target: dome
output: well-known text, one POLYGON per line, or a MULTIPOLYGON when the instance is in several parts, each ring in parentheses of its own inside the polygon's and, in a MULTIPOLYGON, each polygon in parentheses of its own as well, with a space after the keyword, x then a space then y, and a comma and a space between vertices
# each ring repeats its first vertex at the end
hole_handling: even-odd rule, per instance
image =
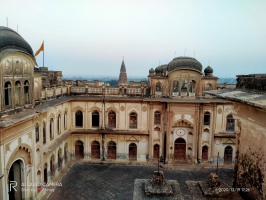
POLYGON ((18 33, 11 29, 6 27, 0 26, 0 51, 4 49, 15 49, 23 51, 33 56, 33 51, 31 47, 18 33))
POLYGON ((167 70, 167 65, 165 64, 163 65, 161 65, 156 68, 155 71, 156 74, 161 74, 167 70))
POLYGON ((183 69, 187 69, 197 71, 201 73, 202 69, 202 67, 201 63, 194 58, 190 57, 186 57, 180 56, 182 57, 177 57, 172 60, 168 65, 168 72, 170 73, 171 71, 183 69))
POLYGON ((154 74, 155 71, 152 67, 149 71, 150 74, 154 74))
POLYGON ((213 73, 213 69, 209 66, 205 68, 204 71, 205 75, 207 72, 208 74, 213 73))

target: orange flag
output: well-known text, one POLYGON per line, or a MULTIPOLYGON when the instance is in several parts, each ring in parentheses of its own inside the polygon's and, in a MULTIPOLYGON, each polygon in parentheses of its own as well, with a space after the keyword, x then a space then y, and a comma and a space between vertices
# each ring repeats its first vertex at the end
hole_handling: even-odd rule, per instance
POLYGON ((41 51, 44 51, 44 41, 41 46, 37 52, 36 52, 34 56, 36 57, 41 51))

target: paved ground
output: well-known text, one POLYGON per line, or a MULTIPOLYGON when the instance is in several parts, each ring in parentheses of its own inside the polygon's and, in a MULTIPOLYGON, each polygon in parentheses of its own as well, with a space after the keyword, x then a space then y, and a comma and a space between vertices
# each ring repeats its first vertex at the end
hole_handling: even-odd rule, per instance
MULTIPOLYGON (((67 200, 87 200, 92 199, 101 200, 111 199, 118 200, 122 199, 125 200, 129 199, 132 200, 133 195, 134 179, 150 179, 156 167, 152 166, 135 166, 125 165, 103 164, 75 163, 70 169, 61 182, 63 186, 61 187, 57 187, 55 191, 50 195, 49 200, 56 200, 60 199, 67 200)), ((215 172, 215 168, 204 168, 199 167, 186 170, 167 169, 163 169, 166 179, 178 180, 184 199, 192 199, 184 181, 191 180, 205 181, 211 172, 215 172)), ((233 169, 219 169, 219 178, 225 183, 230 186, 232 185, 233 177, 233 169)))

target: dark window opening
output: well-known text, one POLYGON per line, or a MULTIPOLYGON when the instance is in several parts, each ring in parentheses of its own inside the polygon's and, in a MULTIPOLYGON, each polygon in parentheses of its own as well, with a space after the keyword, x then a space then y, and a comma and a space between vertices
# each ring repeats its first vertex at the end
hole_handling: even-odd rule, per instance
POLYGON ((50 122, 49 131, 50 129, 50 139, 51 141, 54 137, 53 136, 53 119, 51 119, 50 122))
POLYGON ((99 127, 99 112, 97 111, 93 111, 92 114, 92 127, 99 127))
POLYGON ((11 102, 12 98, 11 90, 12 92, 11 87, 11 83, 10 82, 6 82, 5 85, 5 89, 4 87, 5 91, 5 106, 7 107, 11 106, 12 102, 11 104, 12 100, 11 102))
POLYGON ((204 125, 209 126, 210 124, 210 113, 208 112, 207 111, 204 115, 204 125))
POLYGON ((83 127, 83 115, 82 111, 78 110, 79 111, 76 111, 75 118, 76 122, 75 120, 76 127, 83 127))
POLYGON ((57 122, 57 130, 58 128, 57 132, 58 130, 58 136, 61 132, 61 126, 60 122, 61 120, 61 116, 59 114, 57 122))
POLYGON ((46 126, 44 122, 43 125, 43 144, 46 144, 46 126))
POLYGON ((26 81, 24 83, 24 100, 25 104, 29 104, 30 102, 29 87, 29 83, 30 82, 26 81))
POLYGON ((36 141, 37 142, 39 142, 39 125, 40 124, 36 123, 35 131, 36 141))

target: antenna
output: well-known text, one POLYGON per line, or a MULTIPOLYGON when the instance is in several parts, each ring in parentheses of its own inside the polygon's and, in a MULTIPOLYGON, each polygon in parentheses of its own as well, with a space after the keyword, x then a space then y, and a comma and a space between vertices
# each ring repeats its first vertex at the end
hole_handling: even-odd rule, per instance
POLYGON ((124 62, 124 56, 122 56, 123 60, 124 62))
POLYGON ((185 49, 184 56, 185 56, 186 51, 186 47, 185 49))

